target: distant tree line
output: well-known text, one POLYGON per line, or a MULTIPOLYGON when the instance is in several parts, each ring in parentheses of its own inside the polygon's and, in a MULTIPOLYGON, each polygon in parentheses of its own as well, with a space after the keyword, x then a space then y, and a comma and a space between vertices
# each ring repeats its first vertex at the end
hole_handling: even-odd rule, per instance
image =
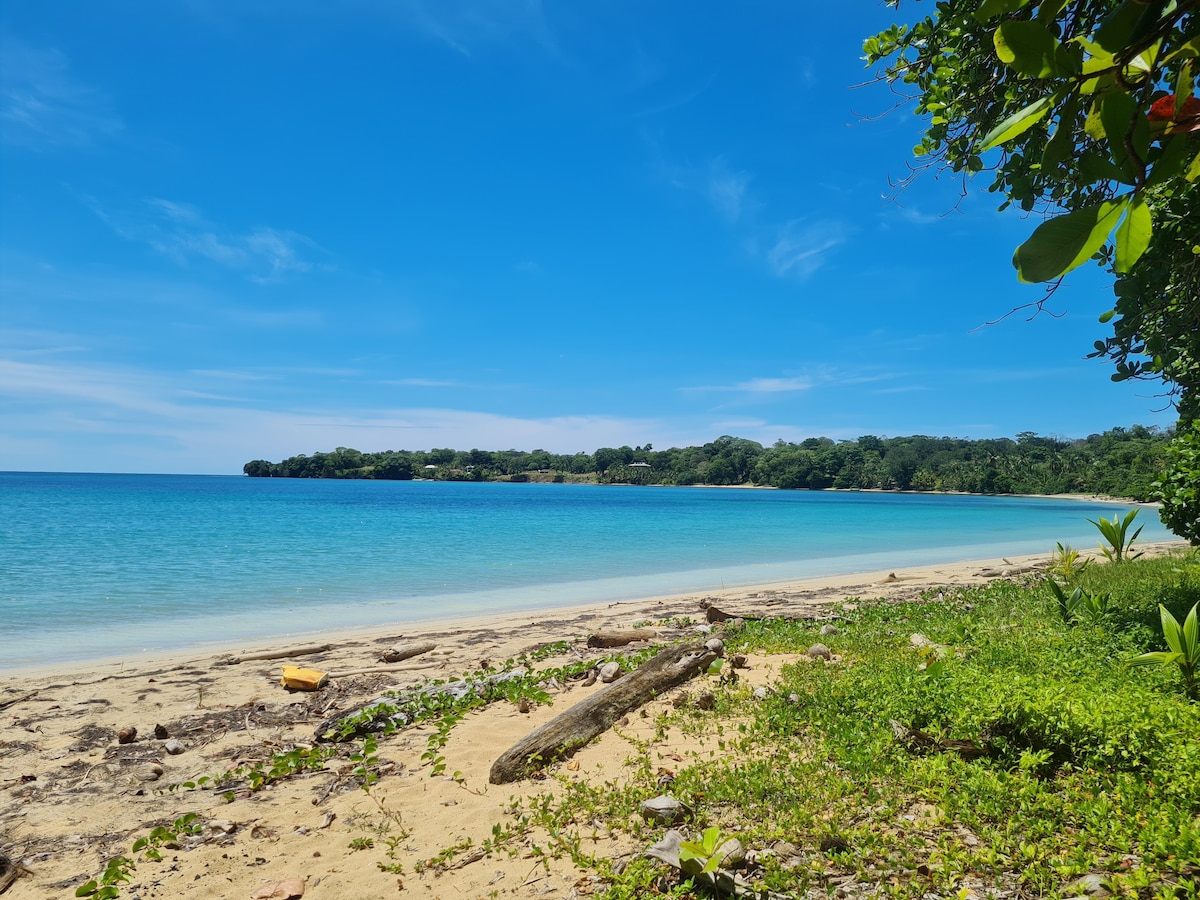
POLYGON ((780 441, 769 447, 747 439, 725 436, 700 446, 654 450, 651 445, 597 449, 594 453, 556 454, 543 450, 451 450, 362 452, 348 448, 291 457, 278 463, 258 459, 244 465, 245 474, 254 477, 328 478, 403 480, 418 478, 441 480, 563 481, 671 485, 768 486, 787 489, 867 489, 1029 494, 1091 493, 1142 500, 1151 499, 1154 482, 1161 476, 1172 431, 1136 425, 1072 440, 1021 432, 1017 437, 981 440, 920 436, 885 438, 870 435, 842 442, 819 436, 796 443, 780 441))

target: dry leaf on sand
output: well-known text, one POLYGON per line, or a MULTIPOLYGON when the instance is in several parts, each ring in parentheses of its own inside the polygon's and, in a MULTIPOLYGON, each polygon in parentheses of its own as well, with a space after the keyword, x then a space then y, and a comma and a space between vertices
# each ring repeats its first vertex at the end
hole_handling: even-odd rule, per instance
POLYGON ((269 883, 260 888, 251 895, 251 900, 294 900, 303 896, 305 885, 305 878, 290 878, 269 883))

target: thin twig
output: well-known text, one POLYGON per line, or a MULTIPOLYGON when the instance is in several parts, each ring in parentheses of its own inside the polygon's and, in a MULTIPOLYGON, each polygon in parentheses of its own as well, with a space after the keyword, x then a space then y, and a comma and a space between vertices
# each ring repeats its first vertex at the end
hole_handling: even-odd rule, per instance
POLYGON ((0 702, 0 710, 6 709, 8 707, 33 698, 40 692, 35 690, 20 696, 0 702))

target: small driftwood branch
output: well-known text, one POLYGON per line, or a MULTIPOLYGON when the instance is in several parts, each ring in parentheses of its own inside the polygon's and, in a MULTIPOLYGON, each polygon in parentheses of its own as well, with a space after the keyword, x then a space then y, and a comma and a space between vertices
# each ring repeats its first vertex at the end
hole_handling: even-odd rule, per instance
POLYGON ((5 893, 18 877, 28 874, 32 874, 30 870, 3 852, 0 852, 0 894, 5 893))
POLYGON ((436 649, 437 644, 433 642, 419 642, 395 646, 381 652, 380 657, 381 661, 387 663, 396 663, 420 655, 424 654, 436 649))
POLYGON ((624 646, 637 641, 648 641, 655 640, 658 636, 658 632, 653 628, 602 630, 588 636, 587 644, 588 648, 614 648, 624 646))
POLYGON ((569 755, 611 727, 618 719, 665 691, 678 685, 709 666, 717 657, 717 653, 702 644, 684 644, 667 648, 633 672, 601 689, 528 735, 499 757, 491 768, 489 781, 494 784, 505 784, 524 778, 551 762, 569 755))
POLYGON ((977 574, 981 577, 992 578, 1007 577, 1041 571, 1046 567, 1042 565, 1011 565, 1000 568, 988 568, 980 569, 977 574))
POLYGON ((923 755, 930 752, 952 752, 967 760, 977 759, 990 755, 990 748, 970 740, 945 739, 905 725, 894 719, 890 719, 889 724, 896 739, 911 755, 923 755))
POLYGON ((0 711, 14 705, 36 697, 39 692, 35 690, 14 698, 7 699, 0 702, 0 711))
POLYGON ((705 607, 706 620, 710 624, 725 622, 734 619, 740 619, 746 621, 758 621, 770 619, 775 619, 789 621, 812 621, 819 617, 812 613, 787 615, 778 612, 753 612, 743 613, 726 611, 709 602, 705 607))
POLYGON ((213 665, 235 665, 243 662, 282 659, 309 655, 333 650, 333 644, 322 644, 309 646, 270 651, 266 651, 242 655, 230 655, 222 657, 215 661, 213 665))
POLYGON ((405 665, 383 666, 366 667, 366 668, 328 673, 330 679, 336 679, 368 674, 404 672, 426 670, 439 667, 444 664, 439 662, 428 662, 419 664, 405 665))

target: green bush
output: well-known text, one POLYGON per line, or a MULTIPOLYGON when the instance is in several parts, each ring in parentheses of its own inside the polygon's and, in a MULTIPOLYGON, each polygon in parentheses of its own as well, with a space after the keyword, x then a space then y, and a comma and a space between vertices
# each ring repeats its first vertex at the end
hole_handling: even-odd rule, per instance
POLYGON ((1186 430, 1181 426, 1175 437, 1166 448, 1166 467, 1159 481, 1154 483, 1154 495, 1161 503, 1161 518, 1171 531, 1195 545, 1200 545, 1200 428, 1194 423, 1186 430))

